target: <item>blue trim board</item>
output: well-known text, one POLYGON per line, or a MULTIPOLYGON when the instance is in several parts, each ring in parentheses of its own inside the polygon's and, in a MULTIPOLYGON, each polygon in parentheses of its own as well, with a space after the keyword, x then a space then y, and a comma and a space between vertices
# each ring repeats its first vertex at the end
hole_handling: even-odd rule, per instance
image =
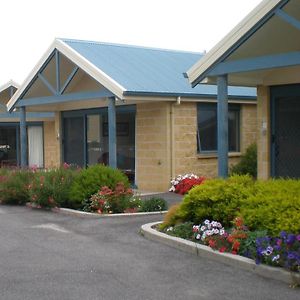
POLYGON ((27 147, 28 149, 27 140, 26 119, 26 109, 24 106, 20 108, 20 132, 21 150, 21 167, 24 168, 27 166, 28 166, 27 153, 27 147))
POLYGON ((71 102, 76 101, 87 100, 103 98, 114 96, 111 92, 105 89, 98 91, 81 92, 52 96, 42 97, 36 98, 32 98, 19 100, 19 101, 16 106, 17 107, 28 106, 43 105, 50 104, 54 104, 66 102, 71 102))
POLYGON ((111 96, 108 100, 108 129, 109 149, 109 166, 113 168, 117 168, 117 146, 116 125, 116 113, 115 98, 111 96))
POLYGON ((79 69, 79 67, 77 66, 75 67, 74 68, 66 80, 63 86, 60 91, 60 95, 61 93, 62 95, 67 88, 70 83, 76 74, 79 69))
POLYGON ((224 74, 236 73, 243 72, 249 72, 258 70, 271 69, 290 66, 295 66, 300 64, 300 51, 296 52, 284 53, 273 55, 263 56, 251 58, 220 63, 213 68, 207 75, 210 76, 216 76, 224 74))
POLYGON ((56 95, 56 91, 44 76, 40 73, 39 72, 38 77, 44 84, 53 95, 56 95))
POLYGON ((56 65, 56 94, 60 94, 60 54, 56 49, 55 53, 56 65))
POLYGON ((213 64, 204 72, 196 79, 192 83, 192 87, 194 87, 197 85, 208 76, 208 75, 215 67, 216 66, 221 63, 237 49, 251 37, 268 21, 274 16, 277 10, 282 8, 290 1, 288 0, 283 0, 279 3, 268 13, 257 23, 229 49, 213 64))
POLYGON ((275 15, 279 17, 286 22, 292 26, 298 29, 299 31, 300 29, 300 21, 291 16, 286 13, 281 9, 277 9, 275 13, 275 15))
MULTIPOLYGON (((55 113, 53 112, 27 112, 26 115, 27 119, 40 118, 40 119, 47 118, 54 118, 55 113)), ((5 118, 18 119, 20 118, 20 112, 14 112, 10 113, 6 112, 8 113, 0 113, 0 120, 1 122, 1 118, 5 118)))
POLYGON ((224 178, 228 178, 228 155, 229 151, 228 132, 228 79, 226 74, 217 78, 218 93, 217 116, 217 134, 218 156, 218 176, 224 178))
MULTIPOLYGON (((184 97, 194 99, 217 99, 217 94, 199 94, 193 93, 195 94, 189 93, 181 93, 161 92, 151 92, 131 91, 126 91, 122 93, 125 96, 147 96, 152 97, 150 96, 156 97, 160 97, 158 96, 165 97, 184 97)), ((254 96, 242 96, 228 95, 229 100, 239 100, 256 101, 258 97, 254 96)))

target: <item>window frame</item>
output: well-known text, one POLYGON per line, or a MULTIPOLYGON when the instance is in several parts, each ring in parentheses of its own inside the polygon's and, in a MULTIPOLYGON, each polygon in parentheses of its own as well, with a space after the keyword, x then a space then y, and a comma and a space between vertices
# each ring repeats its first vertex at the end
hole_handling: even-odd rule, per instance
MULTIPOLYGON (((199 127, 199 117, 201 113, 201 111, 207 109, 211 109, 213 108, 216 113, 216 123, 217 121, 217 103, 215 102, 204 103, 202 102, 198 102, 197 105, 197 153, 200 154, 208 154, 206 155, 213 154, 217 154, 218 150, 219 149, 211 150, 202 150, 201 145, 201 139, 199 127)), ((232 153, 237 153, 240 151, 241 147, 240 142, 241 144, 241 130, 240 126, 241 122, 241 105, 239 104, 233 103, 229 103, 228 106, 228 112, 233 112, 236 114, 237 118, 236 122, 237 122, 236 127, 238 131, 235 135, 237 140, 236 143, 238 148, 232 151, 228 151, 232 153)), ((217 131, 216 134, 216 145, 218 145, 217 136, 217 131)), ((228 133, 228 137, 229 139, 229 135, 228 133)))

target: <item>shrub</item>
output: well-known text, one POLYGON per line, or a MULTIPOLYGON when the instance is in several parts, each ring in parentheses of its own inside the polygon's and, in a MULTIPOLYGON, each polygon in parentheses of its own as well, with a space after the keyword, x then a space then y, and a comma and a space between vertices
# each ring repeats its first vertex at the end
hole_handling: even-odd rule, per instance
POLYGON ((125 187, 123 183, 118 183, 115 188, 116 189, 111 189, 107 187, 102 187, 100 191, 91 196, 90 203, 86 210, 101 213, 99 214, 106 213, 104 214, 113 213, 136 212, 140 205, 140 201, 134 197, 131 189, 125 187))
POLYGON ((257 148, 256 144, 251 144, 246 150, 245 154, 241 156, 241 158, 240 162, 233 166, 232 166, 231 170, 231 174, 234 174, 245 175, 247 174, 255 178, 257 177, 257 148))
POLYGON ((256 192, 251 195, 248 200, 243 202, 240 213, 243 217, 249 229, 253 231, 258 230, 267 230, 270 235, 276 236, 283 230, 295 234, 300 233, 300 220, 299 216, 300 198, 300 180, 292 180, 276 179, 278 180, 260 181, 256 182, 256 192))
POLYGON ((102 165, 98 164, 81 170, 74 180, 70 192, 70 198, 78 203, 82 203, 82 201, 89 199, 94 194, 101 189, 101 187, 106 186, 111 189, 114 189, 118 183, 122 182, 126 188, 129 186, 128 178, 119 170, 115 169, 102 165))
POLYGON ((169 235, 182 238, 184 239, 193 240, 193 234, 194 236, 193 229, 193 223, 189 222, 185 222, 187 223, 180 224, 166 228, 162 231, 169 235))
POLYGON ((160 229, 163 230, 168 227, 171 226, 173 226, 181 222, 178 217, 177 214, 178 210, 180 206, 180 204, 175 204, 170 207, 168 211, 164 217, 163 223, 160 225, 160 229))
POLYGON ((28 188, 36 173, 30 170, 15 169, 13 170, 1 170, 0 181, 0 202, 4 204, 12 204, 23 205, 30 200, 30 197, 28 188))
POLYGON ((78 172, 79 171, 69 168, 64 167, 62 168, 45 171, 38 172, 33 181, 29 186, 30 200, 33 206, 38 207, 49 208, 58 206, 72 208, 78 208, 81 204, 74 201, 70 200, 69 191, 71 185, 78 172))
POLYGON ((220 222, 226 227, 230 227, 232 222, 239 214, 240 208, 244 199, 248 199, 254 188, 254 183, 251 177, 246 175, 241 176, 235 175, 226 180, 224 179, 219 179, 207 180, 202 184, 193 188, 184 198, 177 212, 173 217, 173 222, 176 222, 177 220, 190 221, 196 224, 200 224, 203 220, 208 219, 218 220, 220 222))
POLYGON ((168 206, 166 200, 159 198, 151 197, 153 198, 151 198, 147 200, 142 200, 141 202, 141 206, 139 210, 139 211, 144 212, 148 212, 163 211, 167 210, 168 206))

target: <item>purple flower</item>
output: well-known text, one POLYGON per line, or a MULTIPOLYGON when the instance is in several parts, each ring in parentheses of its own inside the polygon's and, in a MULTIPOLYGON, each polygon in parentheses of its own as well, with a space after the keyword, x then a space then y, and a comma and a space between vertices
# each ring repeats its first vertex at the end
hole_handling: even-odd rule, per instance
POLYGON ((284 239, 287 237, 287 233, 284 231, 283 230, 280 234, 280 237, 284 239))
POLYGON ((296 236, 293 234, 289 234, 287 237, 287 241, 286 242, 288 245, 292 245, 295 241, 296 240, 296 236))
POLYGON ((296 240, 299 241, 300 241, 300 234, 299 234, 296 236, 296 240))

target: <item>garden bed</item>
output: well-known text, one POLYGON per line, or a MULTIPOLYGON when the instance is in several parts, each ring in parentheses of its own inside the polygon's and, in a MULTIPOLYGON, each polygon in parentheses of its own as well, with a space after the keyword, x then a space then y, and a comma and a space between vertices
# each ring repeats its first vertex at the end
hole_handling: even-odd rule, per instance
POLYGON ((180 250, 203 258, 210 259, 229 265, 233 265, 240 268, 245 269, 261 276, 281 281, 289 284, 293 287, 300 285, 300 274, 288 271, 284 269, 272 267, 264 265, 258 265, 251 259, 243 257, 238 255, 234 255, 229 253, 220 253, 219 251, 215 251, 209 247, 201 244, 180 238, 168 235, 157 230, 157 226, 161 224, 161 222, 152 223, 146 224, 141 227, 141 233, 144 237, 154 241, 162 243, 180 250))

